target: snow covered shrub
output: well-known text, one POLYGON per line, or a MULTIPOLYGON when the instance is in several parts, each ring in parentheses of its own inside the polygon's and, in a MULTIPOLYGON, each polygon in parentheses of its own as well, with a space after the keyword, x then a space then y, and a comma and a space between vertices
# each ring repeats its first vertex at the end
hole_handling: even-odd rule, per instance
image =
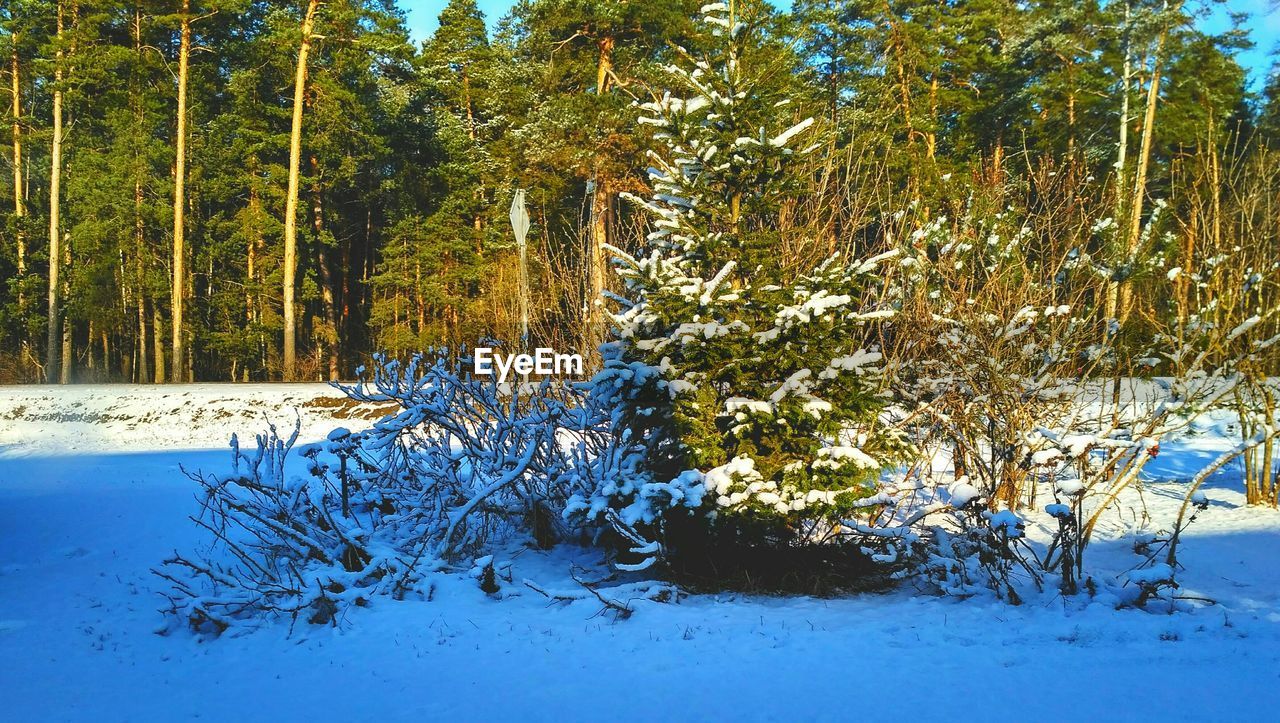
MULTIPOLYGON (((1258 271, 1232 255, 1242 252, 1238 249, 1155 280, 1167 286, 1161 297, 1173 302, 1149 320, 1154 332, 1137 348, 1130 366, 1120 367, 1111 384, 1110 399, 1101 398, 1097 418, 1080 415, 1044 425, 1039 434, 1047 442, 1045 472, 1081 483, 1085 497, 1098 497, 1098 503, 1083 517, 1081 534, 1086 545, 1107 508, 1123 490, 1135 483, 1146 465, 1159 454, 1161 441, 1188 428, 1197 417, 1215 410, 1228 410, 1237 391, 1260 374, 1260 360, 1280 342, 1275 323, 1280 316, 1280 302, 1250 294, 1250 289, 1275 288, 1280 278, 1280 267, 1258 271), (1153 373, 1154 395, 1133 388, 1123 395, 1121 378, 1131 379, 1153 373), (1205 285, 1205 294, 1181 295, 1176 292, 1184 272, 1205 285)), ((1251 435, 1197 472, 1188 491, 1188 500, 1209 474, 1273 439, 1280 430, 1273 421, 1259 420, 1251 435)), ((1118 357, 1114 349, 1104 352, 1118 357)))
POLYGON ((608 423, 622 443, 601 463, 597 483, 570 500, 568 515, 614 526, 628 538, 642 537, 656 556, 661 536, 670 552, 688 557, 748 540, 762 549, 812 545, 836 534, 839 520, 885 502, 877 493, 880 470, 906 447, 900 437, 879 428, 881 355, 876 340, 892 310, 877 301, 877 273, 893 254, 862 260, 834 257, 807 273, 788 272, 777 260, 779 206, 791 191, 796 146, 812 131, 814 119, 790 119, 786 101, 759 94, 753 73, 765 72, 751 55, 755 28, 718 3, 703 7, 704 19, 719 42, 713 56, 668 71, 685 98, 668 94, 643 106, 642 123, 653 127, 661 150, 650 153, 653 194, 646 199, 628 196, 653 219, 646 250, 635 258, 615 249, 628 297, 615 317, 619 340, 606 349, 605 368, 594 381, 593 404, 609 414, 608 423), (672 523, 687 534, 677 541, 672 523))
POLYGON ((562 515, 574 524, 599 527, 611 533, 613 538, 640 558, 634 563, 619 563, 632 569, 644 569, 656 561, 659 548, 654 534, 667 514, 694 514, 701 509, 706 492, 701 473, 681 468, 682 449, 674 435, 661 433, 673 424, 671 410, 664 400, 667 396, 667 383, 658 369, 639 361, 625 360, 622 345, 613 341, 602 346, 603 367, 592 379, 583 404, 574 411, 572 427, 572 443, 565 446, 572 459, 557 480, 561 488, 572 492, 562 515))
POLYGON ((948 594, 968 594, 977 586, 993 590, 999 596, 1014 604, 1020 604, 1027 587, 1033 586, 1039 591, 1043 574, 1028 560, 1035 560, 1035 556, 1026 538, 1026 521, 1009 509, 993 512, 977 505, 957 517, 963 521, 958 532, 953 534, 940 527, 934 528, 937 536, 937 550, 926 570, 936 574, 941 589, 948 594))
MULTIPOLYGON (((895 400, 925 454, 945 466, 922 465, 920 476, 950 490, 916 524, 889 539, 915 539, 926 560, 920 568, 946 592, 970 589, 975 578, 1013 600, 1018 587, 1006 573, 1020 567, 1032 588, 1053 576, 1062 592, 1074 595, 1083 581, 1096 588, 1084 565, 1084 552, 1103 517, 1160 452, 1161 441, 1188 428, 1197 416, 1226 406, 1259 366, 1259 359, 1280 340, 1273 327, 1280 309, 1247 291, 1274 286, 1276 269, 1259 272, 1227 255, 1149 281, 1171 287, 1155 295, 1171 304, 1146 315, 1141 333, 1106 315, 1114 275, 1079 248, 1056 258, 1032 255, 1027 227, 1001 230, 1001 215, 991 221, 927 222, 909 239, 900 268, 903 310, 892 350, 895 400), (1058 528, 1046 548, 1033 551, 993 528, 992 522, 1043 506, 1058 528), (1205 285, 1204 294, 1177 294, 1181 273, 1205 285)), ((1276 437, 1275 421, 1254 417, 1244 440, 1194 475, 1170 545, 1170 555, 1200 485, 1216 470, 1276 437)), ((1161 583, 1133 600, 1143 602, 1172 584, 1161 583)))
POLYGON ((1083 351, 1097 338, 1097 327, 1084 312, 1091 289, 1088 285, 1065 285, 1063 271, 1069 259, 1045 260, 1031 242, 1031 228, 1004 211, 988 216, 969 207, 955 223, 943 218, 927 220, 901 242, 902 256, 895 281, 902 308, 892 350, 895 403, 909 414, 917 443, 950 460, 956 477, 976 487, 991 506, 1016 507, 1024 497, 1034 505, 1038 446, 1031 436, 1046 419, 1068 418, 1076 407, 1079 378, 1095 374, 1108 358, 1083 351))
MULTIPOLYGON (((1242 442, 1247 443, 1266 430, 1280 428, 1280 409, 1277 404, 1280 394, 1280 386, 1275 379, 1261 378, 1255 375, 1247 375, 1245 381, 1235 392, 1234 405, 1239 421, 1239 428, 1242 442)), ((1276 453, 1276 436, 1264 434, 1265 440, 1260 444, 1241 453, 1246 498, 1247 504, 1280 507, 1280 457, 1276 453)))
POLYGON ((197 631, 219 633, 239 622, 277 616, 319 624, 332 623, 351 605, 364 605, 379 595, 402 597, 417 592, 425 574, 462 555, 478 552, 492 535, 515 529, 539 531, 550 540, 562 532, 554 528, 565 497, 552 482, 567 464, 556 435, 566 408, 577 405, 571 388, 550 384, 507 387, 488 380, 459 375, 444 357, 416 356, 406 364, 379 359, 370 376, 342 389, 354 401, 396 405, 400 409, 361 433, 336 428, 326 442, 296 450, 306 463, 307 476, 292 475, 287 463, 298 433, 282 439, 274 428, 257 439, 257 452, 246 456, 233 438, 233 466, 229 475, 190 475, 202 486, 201 513, 193 520, 211 535, 210 546, 191 556, 175 554, 156 572, 172 583, 170 612, 197 631))
POLYGON ((233 436, 233 471, 223 475, 189 475, 202 486, 201 514, 191 519, 213 537, 210 548, 190 557, 175 553, 156 573, 172 583, 170 613, 197 632, 220 633, 242 621, 277 615, 314 623, 331 623, 341 607, 366 604, 371 595, 401 592, 410 581, 414 566, 410 556, 398 554, 381 522, 385 508, 381 493, 359 484, 354 491, 344 483, 342 492, 319 480, 315 482, 289 477, 285 463, 296 442, 297 431, 283 439, 272 425, 267 435, 258 435, 256 452, 250 456, 243 454, 233 436))
POLYGON ((565 491, 555 480, 567 463, 558 435, 571 410, 581 404, 576 388, 548 378, 536 383, 506 384, 456 371, 456 364, 442 357, 416 355, 406 364, 379 358, 371 376, 351 386, 336 385, 355 401, 399 406, 402 411, 377 422, 365 434, 370 440, 362 449, 381 452, 380 472, 411 479, 429 495, 420 506, 433 509, 439 524, 430 537, 438 540, 436 551, 442 555, 478 549, 496 528, 513 525, 541 536, 557 536, 564 530, 548 528, 547 512, 563 509, 565 491))
POLYGON ((1198 491, 1192 491, 1186 499, 1172 532, 1142 535, 1136 542, 1134 551, 1143 557, 1143 561, 1123 575, 1122 585, 1117 592, 1121 603, 1145 608, 1154 600, 1164 600, 1167 604, 1169 611, 1173 611, 1182 597, 1175 592, 1180 587, 1176 580, 1180 566, 1177 560, 1177 546, 1182 534, 1209 505, 1207 497, 1198 491), (1193 511, 1190 517, 1185 516, 1189 509, 1193 511))

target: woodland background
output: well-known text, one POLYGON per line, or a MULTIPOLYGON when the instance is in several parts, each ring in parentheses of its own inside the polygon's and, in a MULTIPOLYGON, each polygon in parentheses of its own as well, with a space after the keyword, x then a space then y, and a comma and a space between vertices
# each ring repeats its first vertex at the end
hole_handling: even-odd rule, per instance
MULTIPOLYGON (((396 354, 433 347, 465 350, 481 339, 518 340, 517 256, 506 214, 515 188, 527 189, 532 229, 532 344, 591 353, 607 333, 608 245, 630 250, 643 243, 647 223, 618 193, 645 194, 646 135, 636 105, 662 93, 662 67, 711 41, 693 21, 702 0, 522 0, 489 32, 474 0, 450 0, 433 35, 415 47, 400 9, 391 0, 135 0, 8 0, 0 12, 0 54, 10 101, 0 184, 0 381, 230 381, 345 378, 375 350, 396 354)), ((780 124, 815 117, 821 145, 784 181, 798 193, 773 219, 778 265, 799 270, 839 250, 864 256, 932 222, 951 226, 963 237, 973 216, 1014 218, 1027 227, 1027 257, 1060 261, 1069 249, 1084 248, 1109 276, 1114 298, 1097 299, 1098 314, 1133 334, 1172 305, 1164 279, 1240 246, 1263 267, 1280 257, 1280 74, 1274 65, 1255 93, 1235 55, 1249 43, 1242 28, 1211 35, 1197 19, 1206 6, 1172 0, 798 0, 788 13, 760 0, 740 0, 741 16, 767 33, 750 60, 758 89, 775 100, 780 124)), ((1176 294, 1219 293, 1179 276, 1176 294)))

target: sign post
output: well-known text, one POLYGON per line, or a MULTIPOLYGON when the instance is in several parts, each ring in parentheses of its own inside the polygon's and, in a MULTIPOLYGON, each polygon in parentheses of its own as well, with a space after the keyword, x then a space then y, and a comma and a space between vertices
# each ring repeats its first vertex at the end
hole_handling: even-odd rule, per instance
POLYGON ((527 347, 529 332, 529 289, 528 270, 527 235, 530 223, 525 204, 525 191, 521 189, 516 189, 510 211, 510 219, 515 236, 519 253, 519 305, 522 328, 521 341, 523 347, 527 347))

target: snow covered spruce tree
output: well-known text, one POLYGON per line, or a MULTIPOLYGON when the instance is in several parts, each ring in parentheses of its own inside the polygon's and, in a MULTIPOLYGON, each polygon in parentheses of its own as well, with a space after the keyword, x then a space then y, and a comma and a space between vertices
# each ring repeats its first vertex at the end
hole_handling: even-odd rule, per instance
POLYGON ((651 197, 627 196, 650 216, 653 225, 643 252, 633 257, 613 248, 627 294, 615 319, 619 339, 604 346, 605 367, 594 380, 590 409, 621 444, 594 459, 590 483, 570 501, 566 514, 610 527, 641 559, 632 567, 645 567, 662 556, 688 572, 714 566, 720 578, 732 567, 758 581, 771 567, 795 568, 797 551, 830 550, 843 520, 889 501, 878 489, 879 472, 905 445, 899 436, 876 428, 881 403, 876 339, 891 311, 876 304, 876 269, 887 256, 852 262, 835 256, 808 272, 791 271, 780 257, 780 208, 795 191, 803 155, 813 148, 814 120, 793 118, 785 98, 773 98, 756 79, 771 70, 754 64, 761 28, 731 3, 704 5, 701 15, 713 38, 710 55, 668 68, 675 89, 644 105, 641 123, 652 126, 659 150, 650 152, 651 197))

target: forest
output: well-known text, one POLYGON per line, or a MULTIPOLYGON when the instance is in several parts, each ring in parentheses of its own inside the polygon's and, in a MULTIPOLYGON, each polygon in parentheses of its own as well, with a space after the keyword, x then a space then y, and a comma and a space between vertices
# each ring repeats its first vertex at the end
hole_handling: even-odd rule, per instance
POLYGON ((0 197, 0 653, 4 714, 11 720, 654 720, 817 720, 851 708, 868 720, 1274 720, 1280 695, 1280 66, 1251 43, 1276 44, 1276 0, 579 0, 435 0, 439 29, 424 33, 422 3, 364 0, 5 0, 0 16, 0 61, 11 97, 0 197))
MULTIPOLYGON (((519 340, 518 254, 507 216, 516 189, 525 189, 530 217, 530 342, 592 356, 610 333, 611 258, 642 246, 650 221, 628 198, 646 195, 654 128, 640 121, 644 104, 661 100, 668 67, 702 55, 715 39, 696 19, 702 0, 522 0, 489 31, 474 0, 449 0, 435 33, 416 47, 393 0, 8 0, 0 12, 0 49, 10 101, 0 191, 0 382, 316 381, 348 378, 375 353, 469 349, 481 340, 519 340)), ((798 0, 788 12, 761 0, 739 0, 735 12, 754 39, 740 61, 771 127, 813 119, 802 162, 759 166, 740 179, 728 214, 753 219, 758 258, 785 279, 838 252, 865 258, 914 237, 925 254, 928 228, 976 241, 993 224, 1020 225, 1024 267, 1044 279, 1072 253, 1085 258, 1106 282, 1084 294, 1090 311, 1122 340, 1146 335, 1198 294, 1222 294, 1208 279, 1179 273, 1231 255, 1267 268, 1280 254, 1280 74, 1274 66, 1256 89, 1234 55, 1249 43, 1241 15, 1234 30, 1215 35, 1202 30, 1203 5, 1177 0, 798 0)))

